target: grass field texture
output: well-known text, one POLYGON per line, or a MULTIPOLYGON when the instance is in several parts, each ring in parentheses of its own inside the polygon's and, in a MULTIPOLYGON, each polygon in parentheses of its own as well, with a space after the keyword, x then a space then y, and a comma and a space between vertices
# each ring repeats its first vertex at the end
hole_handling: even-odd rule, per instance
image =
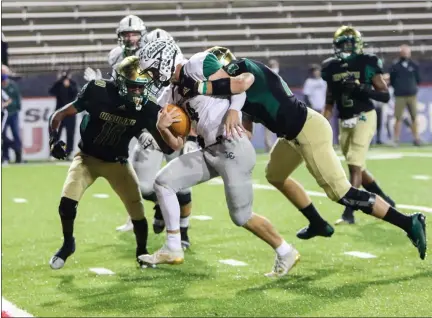
MULTIPOLYGON (((62 243, 60 222, 57 209, 68 166, 51 164, 10 165, 2 169, 2 294, 6 299, 35 316, 307 316, 430 316, 432 312, 432 255, 421 261, 416 250, 402 231, 388 224, 357 212, 357 225, 337 227, 332 239, 318 238, 303 242, 295 237, 296 231, 307 224, 303 216, 279 193, 271 189, 265 179, 264 170, 268 155, 259 155, 254 173, 254 183, 259 185, 255 191, 254 211, 269 218, 288 241, 293 243, 303 256, 289 275, 281 279, 267 279, 263 274, 271 270, 274 258, 273 250, 245 230, 231 223, 225 203, 223 187, 218 181, 193 187, 193 216, 211 216, 211 220, 191 219, 190 236, 192 243, 183 265, 172 267, 165 265, 156 269, 138 270, 134 261, 135 245, 133 233, 117 233, 114 228, 126 220, 126 211, 105 180, 99 179, 85 194, 79 206, 75 229, 77 250, 60 271, 52 271, 47 262, 62 243), (350 250, 374 254, 376 258, 364 259, 344 254, 350 250), (115 275, 98 275, 89 270, 96 267, 108 268, 115 275), (247 266, 230 266, 219 261, 229 259, 245 262, 247 266), (96 198, 94 194, 107 194, 109 198, 96 198)), ((432 147, 419 149, 376 149, 371 151, 368 167, 384 190, 399 204, 428 207, 426 213, 428 226, 432 226, 432 147)), ((342 207, 321 196, 312 196, 313 201, 327 220, 332 223, 341 215, 342 207)), ((309 190, 323 192, 302 165, 293 175, 309 190)), ((157 235, 150 232, 149 248, 152 252, 163 244, 165 234, 157 235)), ((151 221, 153 215, 152 204, 145 203, 147 215, 151 221)), ((402 209, 406 214, 419 211, 415 209, 402 209)), ((427 234, 430 243, 432 235, 429 227, 427 234)))

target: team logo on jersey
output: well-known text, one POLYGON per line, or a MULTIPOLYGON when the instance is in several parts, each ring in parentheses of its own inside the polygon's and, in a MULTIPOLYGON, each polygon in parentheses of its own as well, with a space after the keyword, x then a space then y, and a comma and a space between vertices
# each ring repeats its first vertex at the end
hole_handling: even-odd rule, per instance
POLYGON ((122 105, 120 106, 119 107, 120 110, 125 110, 126 108, 126 106, 124 105, 122 105))
POLYGON ((238 69, 239 71, 239 66, 236 64, 231 64, 226 67, 226 70, 229 75, 233 75, 238 69))

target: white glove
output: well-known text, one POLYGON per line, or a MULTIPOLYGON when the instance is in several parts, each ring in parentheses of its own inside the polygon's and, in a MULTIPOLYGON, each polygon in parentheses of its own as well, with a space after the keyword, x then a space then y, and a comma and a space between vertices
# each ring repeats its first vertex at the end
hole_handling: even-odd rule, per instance
POLYGON ((184 145, 182 150, 182 154, 185 154, 199 150, 200 147, 199 146, 197 142, 188 140, 189 141, 186 141, 184 145))
POLYGON ((85 70, 84 75, 84 79, 87 81, 102 79, 102 75, 100 69, 96 69, 96 71, 93 69, 89 67, 88 66, 85 70))

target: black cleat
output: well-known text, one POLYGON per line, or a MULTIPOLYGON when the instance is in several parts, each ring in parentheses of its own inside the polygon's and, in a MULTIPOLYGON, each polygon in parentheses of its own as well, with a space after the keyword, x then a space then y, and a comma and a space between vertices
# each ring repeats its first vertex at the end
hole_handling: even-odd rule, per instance
POLYGON ((159 234, 164 230, 165 226, 165 222, 164 222, 160 206, 157 203, 154 207, 155 212, 154 216, 153 225, 153 229, 155 234, 159 234))
POLYGON ((182 227, 180 228, 181 240, 181 245, 183 250, 189 249, 189 248, 191 244, 188 235, 188 227, 182 227))
POLYGON ((407 234, 413 245, 418 249, 420 258, 424 260, 426 256, 427 245, 426 232, 426 225, 425 221, 426 217, 421 213, 415 213, 410 216, 412 220, 411 227, 410 231, 407 234))
POLYGON ((50 260, 49 263, 51 268, 57 270, 57 269, 61 269, 64 265, 68 257, 72 255, 75 251, 76 248, 74 236, 69 240, 64 242, 62 246, 50 260))
POLYGON ((303 228, 297 232, 296 236, 300 239, 307 240, 312 238, 316 236, 330 237, 332 236, 334 232, 334 228, 330 225, 327 223, 323 223, 325 224, 315 225, 309 224, 309 225, 303 228))

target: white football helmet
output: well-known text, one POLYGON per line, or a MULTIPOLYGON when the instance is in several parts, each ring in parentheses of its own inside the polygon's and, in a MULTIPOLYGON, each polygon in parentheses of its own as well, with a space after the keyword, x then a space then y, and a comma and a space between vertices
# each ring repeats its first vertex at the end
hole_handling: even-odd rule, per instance
POLYGON ((158 28, 154 30, 150 32, 149 32, 143 37, 143 41, 144 45, 150 42, 152 42, 158 40, 173 40, 173 37, 166 31, 162 29, 158 28))
POLYGON ((119 44, 125 51, 126 55, 133 55, 135 51, 139 49, 143 36, 147 33, 146 28, 143 21, 138 17, 134 15, 128 15, 121 20, 117 29, 117 33, 119 44), (129 41, 123 37, 125 32, 132 32, 139 33, 139 38, 135 41, 129 41))
POLYGON ((163 86, 168 86, 175 71, 175 67, 183 61, 184 57, 180 49, 174 40, 158 40, 147 43, 140 51, 139 54, 140 64, 140 68, 144 71, 149 73, 153 79, 153 85, 159 89, 163 86))

